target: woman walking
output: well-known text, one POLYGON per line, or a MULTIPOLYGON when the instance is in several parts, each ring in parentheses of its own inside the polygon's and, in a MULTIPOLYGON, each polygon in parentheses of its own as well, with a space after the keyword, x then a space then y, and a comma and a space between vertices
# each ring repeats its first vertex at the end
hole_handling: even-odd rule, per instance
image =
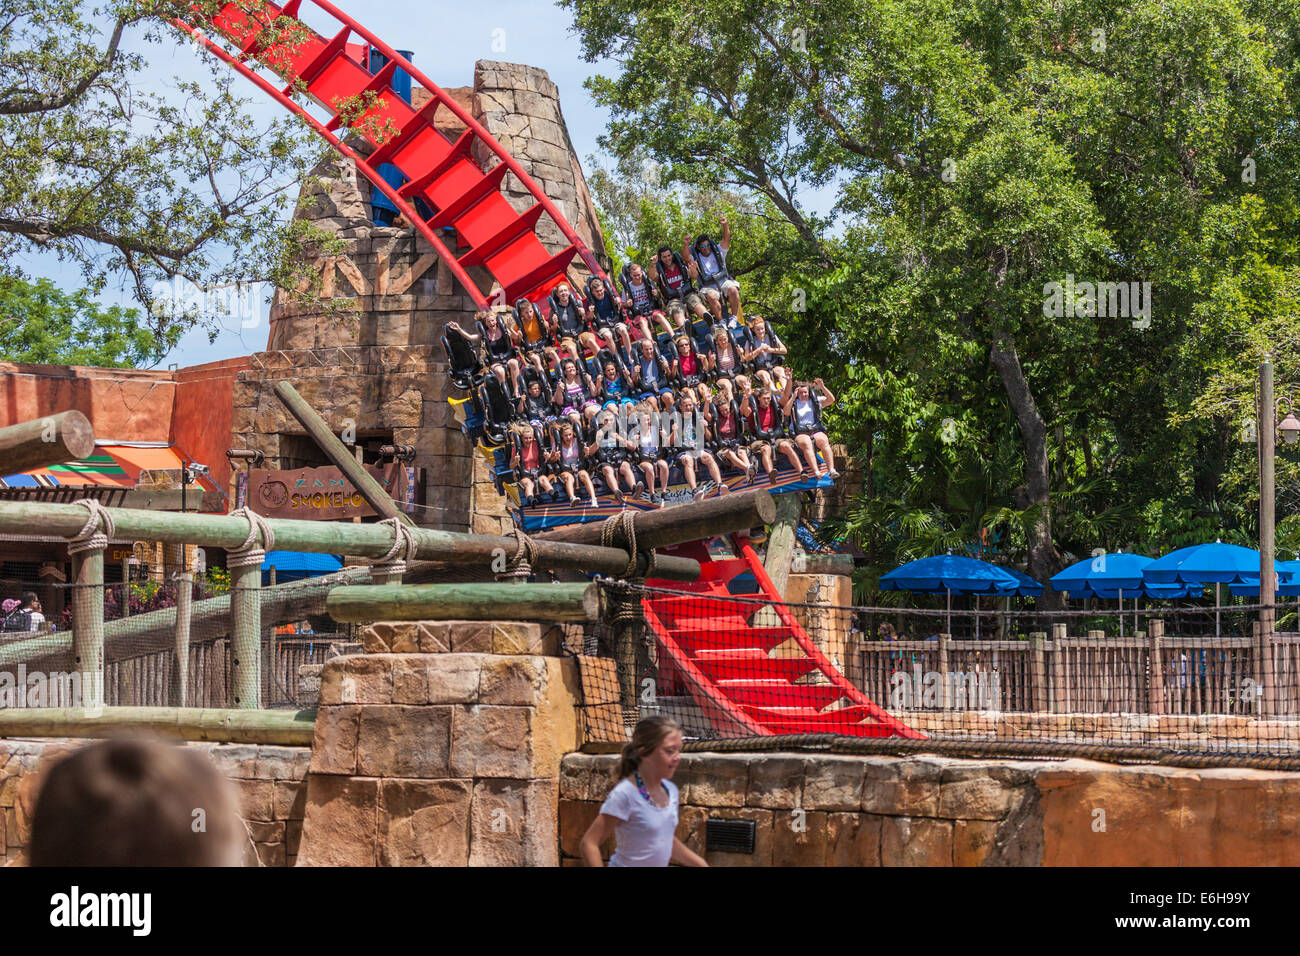
POLYGON ((624 746, 618 772, 620 779, 601 806, 600 813, 581 840, 581 855, 588 866, 601 866, 600 846, 613 834, 617 846, 609 861, 610 867, 667 866, 671 860, 689 866, 707 866, 706 861, 675 837, 678 818, 678 789, 670 780, 681 758, 682 735, 677 724, 667 717, 656 715, 642 720, 637 724, 631 741, 624 746))

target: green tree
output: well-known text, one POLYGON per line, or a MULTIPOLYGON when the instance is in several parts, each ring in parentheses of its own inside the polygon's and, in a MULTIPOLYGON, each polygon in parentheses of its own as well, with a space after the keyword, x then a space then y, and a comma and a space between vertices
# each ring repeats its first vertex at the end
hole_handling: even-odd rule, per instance
POLYGON ((43 252, 78 265, 91 293, 101 292, 110 276, 125 276, 145 310, 139 317, 160 343, 170 340, 169 328, 204 321, 212 329, 213 317, 171 307, 155 293, 179 276, 204 288, 236 282, 270 281, 294 295, 311 295, 310 251, 328 237, 290 216, 293 198, 322 152, 320 144, 299 120, 286 118, 259 129, 233 85, 244 82, 214 56, 193 45, 210 70, 204 82, 174 81, 164 94, 144 48, 163 51, 183 35, 167 21, 179 17, 193 24, 220 5, 208 0, 193 7, 184 0, 113 0, 101 9, 81 0, 12 0, 0 17, 0 272, 22 277, 21 258, 43 252))
POLYGON ((47 278, 34 283, 0 275, 0 360, 48 364, 67 364, 106 367, 141 367, 156 364, 178 341, 181 329, 173 324, 158 334, 140 323, 140 310, 115 305, 106 309, 98 305, 84 288, 71 294, 60 290, 47 278))
POLYGON ((649 156, 669 183, 724 186, 767 200, 804 246, 771 275, 767 297, 794 305, 783 316, 803 374, 838 365, 826 378, 841 399, 832 420, 840 437, 869 462, 869 491, 857 523, 892 559, 925 526, 932 548, 991 532, 1041 580, 1093 546, 1166 547, 1214 527, 1226 538, 1251 533, 1253 447, 1236 440, 1250 400, 1249 376, 1265 346, 1276 351, 1281 382, 1299 382, 1294 231, 1299 9, 1293 0, 1279 4, 1170 0, 1115 6, 1091 0, 1015 5, 929 0, 864 0, 803 4, 771 0, 566 0, 588 57, 615 60, 619 73, 590 81, 591 92, 613 115, 604 143, 616 157, 649 156), (1049 288, 1072 277, 1082 283, 1150 282, 1150 315, 1115 315, 1083 295, 1053 316, 1049 288), (829 183, 837 189, 836 228, 805 211, 800 197, 829 183))

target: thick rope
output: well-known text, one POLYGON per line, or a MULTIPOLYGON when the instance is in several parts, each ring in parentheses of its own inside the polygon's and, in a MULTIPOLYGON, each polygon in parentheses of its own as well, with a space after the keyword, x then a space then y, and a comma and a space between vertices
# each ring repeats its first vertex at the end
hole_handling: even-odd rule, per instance
POLYGON ((235 568, 262 563, 266 552, 274 549, 275 535, 269 522, 261 515, 245 507, 230 513, 232 517, 244 517, 249 523, 249 533, 241 545, 227 553, 227 568, 235 568), (259 533, 261 542, 259 546, 259 533))
POLYGON ((413 529, 399 517, 395 516, 379 521, 378 524, 392 527, 394 531, 394 539, 391 548, 376 562, 377 568, 390 575, 401 575, 406 573, 408 562, 413 560, 418 548, 418 544, 413 529), (396 557, 401 552, 401 558, 396 557))
POLYGON ((507 566, 507 570, 496 575, 496 580, 513 580, 524 581, 533 574, 532 564, 535 559, 535 544, 532 538, 521 529, 517 527, 510 532, 516 538, 516 551, 507 566))
MULTIPOLYGON (((635 513, 629 510, 625 510, 607 519, 601 525, 601 545, 605 547, 616 547, 625 548, 629 557, 629 563, 621 576, 628 581, 636 577, 637 563, 635 513)), ((653 565, 653 558, 649 561, 653 565)))
POLYGON ((74 503, 87 509, 89 513, 87 520, 79 532, 69 540, 68 551, 69 555, 94 550, 104 550, 115 533, 115 526, 112 513, 97 500, 91 499, 79 499, 74 503))

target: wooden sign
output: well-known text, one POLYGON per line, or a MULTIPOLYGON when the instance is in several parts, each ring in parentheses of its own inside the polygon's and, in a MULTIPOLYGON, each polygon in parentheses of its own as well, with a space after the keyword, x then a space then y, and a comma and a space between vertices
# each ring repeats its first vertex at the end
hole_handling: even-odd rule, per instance
MULTIPOLYGON (((289 470, 252 469, 248 483, 247 504, 256 512, 266 517, 308 520, 335 520, 377 515, 360 493, 336 466, 289 470)), ((414 485, 418 480, 418 470, 394 462, 386 465, 373 464, 364 466, 403 511, 414 511, 414 485)))

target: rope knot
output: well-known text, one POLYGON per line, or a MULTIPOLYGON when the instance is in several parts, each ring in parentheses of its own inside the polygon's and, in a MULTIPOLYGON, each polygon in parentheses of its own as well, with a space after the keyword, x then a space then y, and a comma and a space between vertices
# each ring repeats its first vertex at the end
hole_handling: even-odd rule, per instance
POLYGON ((115 533, 115 525, 112 513, 97 500, 91 499, 79 499, 74 503, 87 509, 89 513, 86 523, 69 541, 68 552, 72 554, 93 550, 104 550, 115 533))
MULTIPOLYGON (((601 545, 605 547, 618 547, 625 548, 628 554, 629 562, 622 575, 623 579, 630 580, 637 578, 638 557, 635 515, 634 511, 625 509, 618 514, 610 517, 603 522, 601 528, 601 545)), ((646 573, 640 577, 653 577, 657 566, 655 551, 649 550, 645 552, 647 563, 646 573)))
POLYGON ((394 531, 394 540, 389 550, 376 563, 389 574, 400 575, 406 572, 408 562, 413 560, 418 548, 418 544, 413 529, 399 517, 395 516, 381 520, 378 524, 392 527, 394 531), (397 558, 400 551, 401 557, 397 558))
POLYGON ((516 549, 507 566, 507 570, 496 575, 496 580, 525 580, 533 574, 532 564, 535 559, 535 542, 522 529, 515 527, 511 533, 516 541, 516 549))
POLYGON ((231 513, 231 517, 241 517, 247 520, 249 524, 248 535, 240 546, 228 552, 227 567, 234 568, 263 563, 266 551, 274 550, 275 536, 270 524, 264 517, 245 506, 231 513))

